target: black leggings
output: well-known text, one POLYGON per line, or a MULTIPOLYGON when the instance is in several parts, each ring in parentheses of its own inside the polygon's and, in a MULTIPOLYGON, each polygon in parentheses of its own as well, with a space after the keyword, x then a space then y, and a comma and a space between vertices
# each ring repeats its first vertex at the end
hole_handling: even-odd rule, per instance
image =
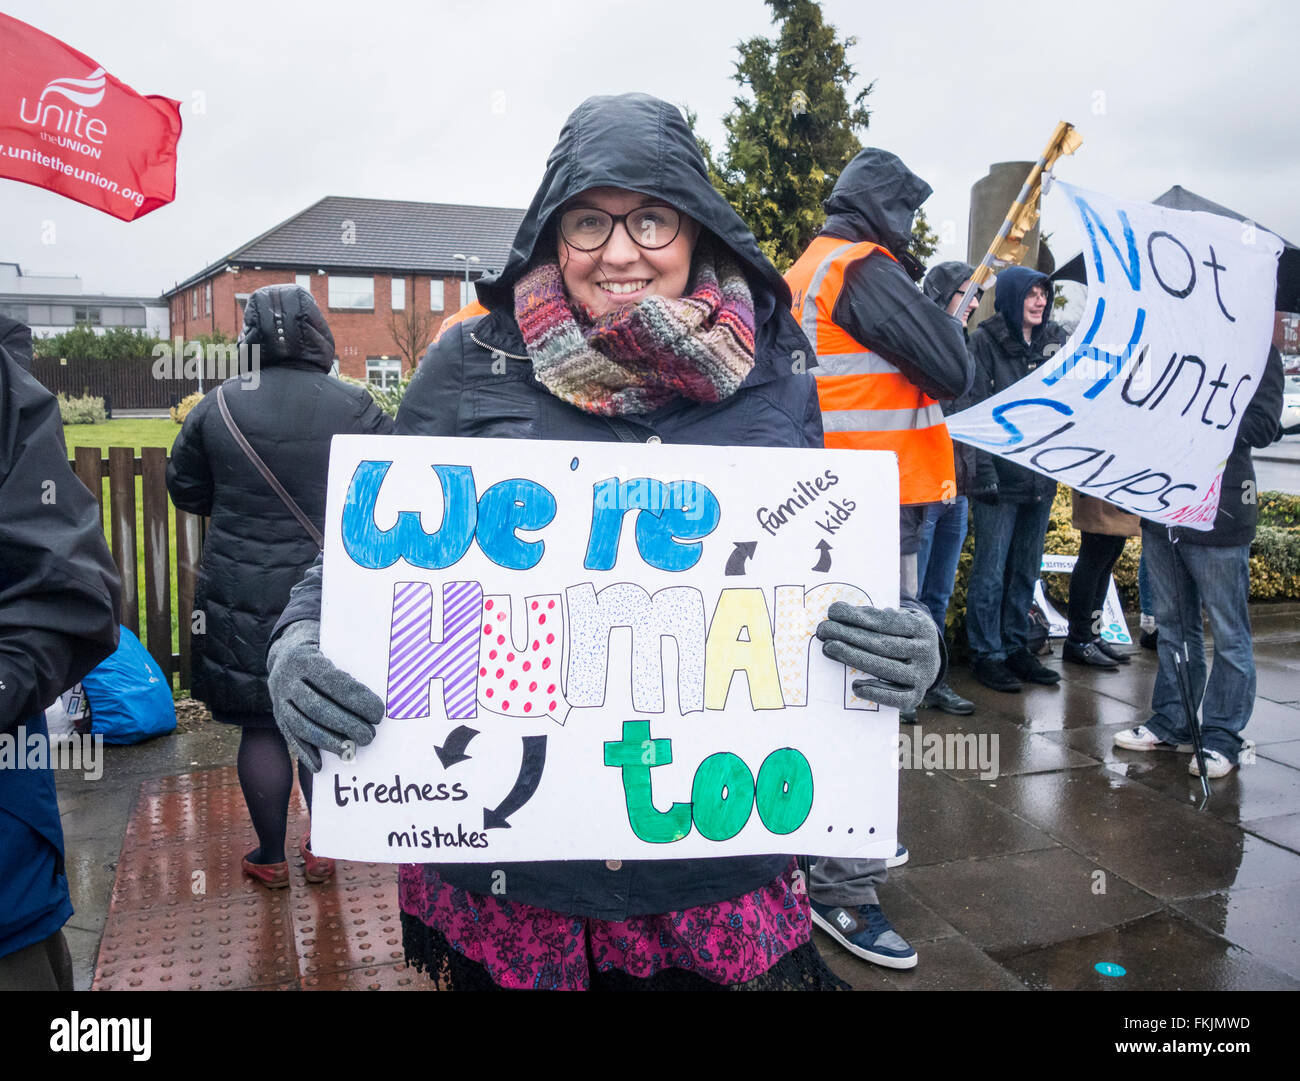
POLYGON ((1126 537, 1086 532, 1081 532, 1082 541, 1077 561, 1070 579, 1068 614, 1070 641, 1082 644, 1096 639, 1110 574, 1125 545, 1126 537))
MULTIPOLYGON (((259 841, 259 848, 249 855, 250 861, 259 865, 284 862, 288 807, 293 785, 293 774, 291 758, 284 738, 275 727, 248 727, 243 728, 237 759, 238 776, 253 825, 259 841)), ((300 761, 298 768, 299 781, 309 812, 311 807, 312 775, 300 761)))

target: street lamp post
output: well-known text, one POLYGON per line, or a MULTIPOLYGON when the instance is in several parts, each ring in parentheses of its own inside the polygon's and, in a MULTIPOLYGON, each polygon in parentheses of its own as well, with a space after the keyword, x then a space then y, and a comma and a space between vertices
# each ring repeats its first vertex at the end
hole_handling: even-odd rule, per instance
POLYGON ((470 302, 470 294, 469 290, 470 278, 470 263, 480 263, 479 257, 475 256, 467 256, 461 253, 457 253, 453 255, 453 260, 459 260, 464 262, 465 266, 465 281, 464 296, 462 308, 470 302))

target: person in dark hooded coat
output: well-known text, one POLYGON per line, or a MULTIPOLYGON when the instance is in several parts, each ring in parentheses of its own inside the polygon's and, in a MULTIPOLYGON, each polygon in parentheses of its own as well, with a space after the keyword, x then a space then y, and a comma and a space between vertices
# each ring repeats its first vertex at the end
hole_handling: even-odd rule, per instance
MULTIPOLYGON (((397 434, 777 447, 820 447, 822 435, 814 381, 802 369, 811 348, 790 314, 790 292, 741 219, 713 187, 688 123, 675 106, 642 94, 590 98, 569 116, 501 274, 477 285, 485 313, 456 322, 428 351, 398 413, 397 434), (689 302, 710 312, 688 340, 666 341, 651 328, 671 324, 689 302), (612 332, 603 351, 588 348, 598 328, 612 332)), ((808 911, 791 856, 686 859, 403 866, 399 891, 407 959, 454 987, 700 989, 737 984, 753 988, 827 987, 835 983, 810 942, 808 911), (720 937, 705 943, 689 930, 707 926, 720 937), (501 873, 509 896, 496 896, 501 873)), ((385 712, 382 700, 325 659, 319 649, 320 561, 294 591, 270 654, 271 688, 280 723, 309 762, 369 741, 385 712)), ((884 658, 853 649, 854 620, 887 624, 913 662, 898 699, 873 684, 872 698, 891 705, 918 701, 939 670, 940 650, 930 619, 916 613, 831 607, 838 617, 819 627, 826 653, 881 676, 884 658)))
MULTIPOLYGON (((224 422, 214 390, 191 410, 174 444, 165 479, 176 508, 210 518, 196 588, 192 651, 192 694, 210 707, 215 720, 243 727, 238 763, 240 780, 260 845, 244 859, 245 871, 270 886, 288 885, 284 848, 288 802, 293 785, 289 751, 276 728, 266 684, 266 653, 271 633, 294 584, 319 553, 319 547, 243 452, 224 422)), ((330 441, 335 434, 387 434, 393 425, 364 388, 350 386, 328 376, 334 359, 334 337, 309 292, 296 285, 273 285, 258 290, 248 299, 240 343, 253 370, 222 384, 232 419, 267 467, 319 530, 324 519, 330 441)), ((328 861, 314 861, 305 841, 300 846, 305 861, 327 873, 328 861)), ((300 770, 301 786, 310 805, 310 772, 300 770)))
MULTIPOLYGON (((113 652, 118 642, 121 584, 106 543, 97 502, 69 468, 58 403, 29 373, 32 351, 29 328, 0 315, 0 735, 9 765, 28 752, 29 740, 49 741, 43 709, 113 652)), ((73 912, 65 870, 63 838, 53 775, 44 754, 40 765, 0 769, 0 990, 72 990, 72 964, 61 928, 73 912)))
MULTIPOLYGON (((976 478, 972 490, 975 545, 967 598, 967 627, 974 675, 986 686, 1003 692, 1018 692, 1023 682, 1054 686, 1060 674, 1038 662, 1028 649, 1029 615, 1057 482, 1002 457, 976 450, 976 478)), ((980 324, 970 338, 977 369, 971 396, 977 403, 1002 392, 1037 368, 1064 344, 1068 334, 1050 318, 1053 291, 1045 274, 1018 266, 999 271, 995 288, 995 314, 980 324)))

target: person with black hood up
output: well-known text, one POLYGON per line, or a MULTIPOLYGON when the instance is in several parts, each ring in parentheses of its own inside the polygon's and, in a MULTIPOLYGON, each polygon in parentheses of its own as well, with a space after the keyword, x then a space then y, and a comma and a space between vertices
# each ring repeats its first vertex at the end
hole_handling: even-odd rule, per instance
MULTIPOLYGON (((439 337, 424 358, 398 413, 397 434, 734 446, 738 462, 751 447, 821 447, 822 435, 814 383, 798 361, 810 346, 789 313, 789 291, 747 227, 712 185, 695 140, 679 108, 643 94, 589 98, 568 117, 502 273, 477 286, 486 314, 464 318, 439 337)), ((816 989, 837 986, 811 943, 808 909, 793 855, 718 858, 416 865, 401 868, 399 894, 407 960, 457 989, 526 988, 557 989, 816 989), (503 871, 508 893, 493 888, 503 871)), ((270 652, 271 687, 280 724, 308 763, 319 768, 321 753, 369 743, 384 715, 383 701, 320 654, 319 633, 322 564, 319 560, 293 594, 270 652)), ((854 686, 883 704, 905 707, 918 701, 938 673, 942 652, 931 622, 915 612, 835 605, 818 631, 825 653, 874 675, 854 686)))
MULTIPOLYGON (((963 395, 971 385, 972 368, 960 323, 924 296, 915 285, 925 270, 910 252, 914 214, 933 190, 893 153, 871 147, 860 151, 844 169, 825 205, 828 216, 820 232, 785 276, 793 294, 792 310, 817 353, 816 381, 827 447, 891 451, 897 455, 899 473, 900 595, 909 599, 918 596, 918 549, 927 506, 955 498, 953 446, 938 401, 963 395)), ((813 866, 811 881, 814 920, 853 955, 890 968, 914 968, 918 955, 892 927, 878 905, 877 887, 886 880, 886 861, 822 859, 813 866)), ((905 862, 908 851, 900 845, 894 865, 905 862)), ((900 712, 901 720, 915 722, 915 709, 900 712)))
MULTIPOLYGON (((967 630, 974 675, 983 685, 1002 692, 1019 692, 1023 681, 1055 687, 1061 675, 1040 663, 1028 649, 1030 611, 1057 482, 1002 457, 976 450, 976 476, 972 492, 975 545, 967 598, 967 630)), ((1046 274, 1015 265, 998 273, 994 301, 995 313, 978 326, 970 339, 977 370, 971 397, 975 403, 994 396, 1033 372, 1066 342, 1065 330, 1049 319, 1053 291, 1046 274)))
POLYGON ((52 769, 44 752, 38 765, 24 759, 33 740, 49 745, 43 708, 112 653, 118 643, 121 583, 106 543, 97 502, 69 467, 57 400, 29 374, 32 356, 30 329, 0 315, 0 737, 15 753, 0 771, 0 991, 73 990, 72 964, 62 928, 73 912, 64 861, 63 837, 52 769))
MULTIPOLYGON (((387 434, 393 425, 365 389, 348 385, 328 376, 335 357, 332 333, 309 292, 296 285, 272 285, 257 290, 248 298, 239 348, 257 378, 234 377, 206 395, 190 412, 173 446, 165 480, 176 508, 210 518, 196 585, 195 612, 201 619, 192 632, 192 695, 209 706, 215 720, 242 728, 236 768, 260 847, 242 857, 242 871, 271 890, 290 884, 285 844, 293 771, 288 748, 276 727, 266 683, 266 653, 272 630, 294 586, 319 552, 319 544, 242 448, 221 410, 223 397, 233 426, 319 533, 324 519, 330 441, 335 434, 387 434)), ((309 881, 324 881, 333 871, 332 861, 314 858, 307 835, 298 843, 309 881)), ((311 773, 300 768, 301 788, 310 809, 311 773)))

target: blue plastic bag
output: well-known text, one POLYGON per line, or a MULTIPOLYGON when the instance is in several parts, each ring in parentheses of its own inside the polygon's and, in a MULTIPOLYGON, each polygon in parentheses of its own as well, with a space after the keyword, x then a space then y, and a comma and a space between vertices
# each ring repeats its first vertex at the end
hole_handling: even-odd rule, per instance
POLYGON ((134 744, 176 730, 176 717, 170 684, 153 658, 129 629, 121 626, 119 646, 116 651, 83 679, 82 684, 91 712, 91 733, 102 735, 106 744, 134 744))

